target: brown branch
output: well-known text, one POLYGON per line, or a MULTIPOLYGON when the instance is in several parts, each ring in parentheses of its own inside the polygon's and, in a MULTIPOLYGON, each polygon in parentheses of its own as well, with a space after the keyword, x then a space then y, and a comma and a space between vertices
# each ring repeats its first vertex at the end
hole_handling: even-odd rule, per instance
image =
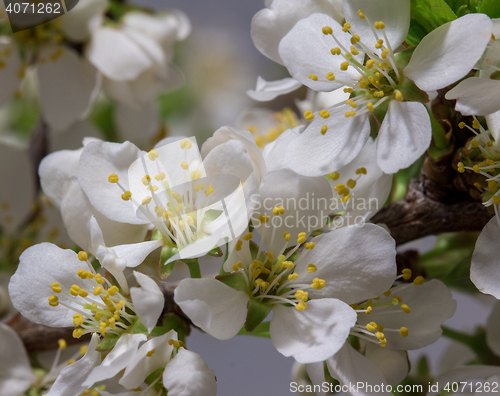
POLYGON ((493 215, 478 201, 473 200, 468 193, 457 191, 452 185, 439 183, 430 179, 427 173, 423 172, 418 179, 412 179, 408 186, 407 194, 404 199, 393 203, 379 212, 372 218, 373 222, 386 224, 397 244, 397 246, 426 236, 449 232, 462 232, 481 231, 493 215))

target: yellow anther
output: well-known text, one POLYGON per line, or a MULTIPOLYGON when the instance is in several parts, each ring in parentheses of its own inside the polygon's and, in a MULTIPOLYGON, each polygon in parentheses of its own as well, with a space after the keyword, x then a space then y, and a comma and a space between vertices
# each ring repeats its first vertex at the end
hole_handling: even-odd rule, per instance
POLYGON ((479 142, 477 140, 473 140, 472 142, 471 140, 471 145, 474 149, 475 148, 479 147, 479 142))
POLYGON ((489 188, 491 192, 496 193, 499 189, 499 187, 496 181, 492 180, 488 181, 488 188, 489 188))
POLYGON ((312 73, 308 75, 308 78, 314 81, 318 81, 318 76, 315 74, 312 73))
POLYGON ((192 171, 190 177, 192 181, 200 179, 202 175, 201 171, 197 170, 198 171, 192 171))
POLYGON ((414 279, 413 283, 416 285, 420 285, 424 284, 425 280, 422 276, 418 276, 414 279))
POLYGON ((257 278, 262 272, 259 268, 257 269, 256 270, 252 272, 252 276, 253 278, 257 278))
MULTIPOLYGON (((351 46, 350 49, 352 54, 355 55, 359 55, 360 52, 353 46, 351 46)), ((351 40, 352 42, 352 39, 351 40)))
POLYGON ((371 312, 373 308, 370 306, 369 305, 366 309, 366 312, 365 312, 367 315, 371 312))
POLYGON ((391 290, 390 289, 383 293, 384 295, 385 296, 387 297, 391 295, 391 290))
POLYGON ((346 104, 350 105, 353 108, 357 108, 357 103, 351 99, 348 99, 346 102, 346 104))
POLYGON ((364 13, 360 10, 357 11, 358 16, 362 19, 365 19, 365 17, 364 13))
POLYGON ((120 300, 118 304, 116 304, 116 308, 117 310, 121 310, 124 306, 125 305, 125 301, 124 300, 120 300))
POLYGON ((131 198, 132 194, 130 191, 127 191, 121 195, 121 197, 124 201, 128 201, 131 198))
POLYGON ((335 79, 335 76, 333 72, 328 72, 325 76, 327 80, 332 81, 336 80, 335 79))
POLYGON ((303 290, 297 290, 297 292, 295 294, 295 298, 298 300, 303 300, 301 301, 306 302, 308 299, 308 292, 304 292, 303 290))
POLYGON ((48 296, 49 305, 55 307, 59 304, 58 299, 58 297, 54 295, 53 295, 49 297, 48 296))
POLYGON ((353 88, 345 88, 343 89, 344 93, 351 93, 353 92, 353 88))
POLYGON ((147 190, 150 191, 156 191, 160 188, 159 187, 155 185, 151 185, 147 187, 147 190))
POLYGON ((481 126, 479 121, 476 119, 474 119, 472 125, 474 129, 480 129, 481 126))
POLYGON ((403 337, 407 337, 408 335, 408 328, 405 327, 401 327, 399 331, 400 335, 403 337))
POLYGON ((458 170, 460 173, 464 173, 465 171, 464 164, 461 162, 460 162, 457 164, 458 170))
POLYGON ((104 278, 103 280, 101 274, 96 274, 95 279, 95 281, 99 284, 104 284, 105 282, 104 278))
MULTIPOLYGON (((385 60, 389 54, 391 52, 387 48, 383 50, 381 54, 381 58, 385 60)), ((383 66, 382 63, 379 66, 382 68, 387 68, 389 66, 386 62, 383 66)))
POLYGON ((84 322, 84 318, 82 314, 77 314, 73 315, 73 323, 75 327, 82 325, 84 322))
POLYGON ((485 144, 489 147, 492 147, 493 146, 493 142, 491 141, 489 141, 485 144))
POLYGON ((295 307, 298 311, 303 311, 307 308, 307 304, 304 302, 302 301, 298 303, 295 307))
POLYGON ((412 273, 411 269, 406 268, 402 270, 402 275, 403 279, 407 280, 411 278, 412 274, 412 273))
POLYGON ((313 264, 309 264, 307 268, 307 272, 309 273, 313 273, 317 271, 317 267, 313 264))
POLYGON ((80 354, 81 355, 83 355, 81 356, 85 355, 88 349, 88 346, 84 345, 86 346, 81 346, 79 350, 80 354))
POLYGON ((80 251, 78 254, 78 259, 81 261, 86 261, 88 260, 88 256, 86 252, 84 251, 80 251))
POLYGON ((478 166, 477 164, 473 166, 473 171, 476 173, 480 173, 481 169, 480 171, 479 164, 478 166))
POLYGON ((409 314, 411 311, 411 310, 407 304, 401 304, 400 307, 405 313, 409 314))
POLYGON ((500 204, 500 197, 498 196, 493 196, 493 204, 498 205, 500 204))
POLYGON ((342 32, 347 32, 351 27, 352 26, 348 23, 345 23, 343 26, 342 30, 344 31, 342 32))
POLYGON ((290 261, 284 261, 282 264, 282 266, 288 269, 293 269, 294 267, 294 263, 290 261))
POLYGON ((341 53, 341 49, 338 47, 334 47, 336 48, 332 48, 330 52, 331 52, 332 55, 340 55, 341 53))
POLYGON ((189 168, 189 164, 185 161, 182 161, 180 164, 181 167, 185 170, 187 170, 189 168))
POLYGON ((304 244, 304 247, 307 251, 309 249, 313 249, 315 246, 314 242, 308 242, 304 244))
POLYGON ((314 277, 312 285, 310 286, 314 289, 319 290, 323 289, 325 285, 325 281, 323 279, 315 278, 314 277))
POLYGON ((285 231, 283 234, 284 239, 288 242, 288 240, 289 242, 291 238, 291 234, 290 233, 285 231))
POLYGON ((114 296, 119 290, 117 286, 112 286, 112 287, 107 290, 107 291, 110 296, 114 296))
POLYGON ((379 21, 374 23, 374 27, 377 29, 381 29, 380 30, 385 28, 385 23, 381 21, 379 21))
POLYGON ((164 180, 166 176, 164 172, 161 172, 155 176, 155 179, 158 181, 164 180))
POLYGON ((233 266, 231 267, 234 272, 235 270, 235 272, 239 270, 240 268, 238 265, 234 264, 235 265, 231 265, 233 266))
POLYGON ((58 342, 59 349, 63 350, 67 348, 67 344, 65 340, 63 339, 59 339, 58 342))
POLYGON ((205 190, 205 195, 208 196, 213 193, 214 190, 212 186, 208 186, 205 190))
POLYGON ((98 286, 94 288, 93 294, 97 296, 101 294, 103 290, 103 287, 102 286, 98 286))
POLYGON ((366 67, 369 69, 373 68, 373 67, 376 63, 376 61, 372 59, 368 60, 366 63, 366 67))
POLYGON ((347 184, 348 187, 352 189, 353 188, 355 188, 356 184, 357 184, 355 180, 351 179, 349 179, 346 184, 347 184))
POLYGON ((315 116, 314 115, 312 111, 309 110, 304 113, 304 118, 308 121, 309 121, 313 120, 315 116))
POLYGON ((159 206, 155 206, 155 208, 154 209, 157 216, 157 217, 161 217, 164 216, 165 211, 163 207, 159 206))
POLYGON ((80 297, 84 297, 84 298, 88 296, 88 292, 84 289, 80 289, 78 292, 78 294, 80 297))
POLYGON ((192 146, 192 144, 190 140, 181 140, 180 145, 181 148, 184 149, 190 149, 192 146))
POLYGON ((366 329, 371 332, 371 331, 375 331, 377 328, 377 324, 375 322, 371 322, 366 325, 366 329))
POLYGON ((396 90, 395 93, 395 98, 399 101, 403 101, 404 99, 404 98, 400 91, 398 90, 396 90))
POLYGON ((72 336, 73 334, 73 337, 77 339, 84 335, 84 329, 80 328, 78 328, 74 330, 72 336))
POLYGON ((374 111, 374 107, 372 103, 370 102, 368 102, 367 105, 368 110, 371 112, 373 112, 374 111))
POLYGON ((236 251, 240 251, 243 243, 241 240, 238 240, 235 245, 235 249, 236 251))
POLYGON ((381 49, 383 45, 383 39, 378 39, 376 45, 375 43, 375 48, 377 49, 381 49))
POLYGON ((305 242, 306 240, 306 236, 300 236, 300 233, 297 240, 297 243, 301 244, 305 242))
POLYGON ((274 257, 272 252, 270 251, 269 250, 266 254, 268 257, 270 263, 274 262, 274 257))
POLYGON ((148 205, 151 201, 152 197, 149 196, 145 198, 142 201, 142 205, 148 205))
MULTIPOLYGON (((356 34, 354 34, 351 38, 351 44, 355 45, 356 44, 359 42, 360 42, 360 36, 356 34)), ((352 53, 355 55, 357 54, 352 53)), ((351 48, 353 48, 352 46, 351 48)))
POLYGON ((149 357, 153 356, 154 352, 155 354, 155 349, 153 349, 147 353, 147 357, 149 357))
POLYGON ((329 26, 326 26, 322 28, 322 31, 324 35, 328 35, 333 33, 333 29, 329 26))
POLYGON ((253 238, 253 234, 254 233, 250 232, 241 238, 246 241, 253 239, 251 238, 253 238))
POLYGON ((385 339, 385 335, 381 332, 377 331, 375 334, 376 338, 382 341, 383 340, 385 339))
POLYGON ((159 155, 157 151, 153 149, 148 152, 148 158, 152 161, 153 161, 157 158, 158 158, 159 155))
POLYGON ((328 128, 327 125, 323 125, 320 131, 321 134, 324 135, 326 134, 328 128))
POLYGON ((288 277, 288 280, 291 281, 296 279, 300 276, 296 273, 292 273, 294 274, 290 274, 288 277))
POLYGON ((460 129, 462 129, 466 127, 466 123, 464 122, 460 122, 458 125, 460 129))
POLYGON ((330 113, 326 110, 322 110, 320 113, 320 116, 325 119, 329 118, 330 117, 330 113))
POLYGON ((346 71, 347 70, 349 65, 349 61, 345 61, 340 64, 340 68, 342 71, 346 71))
POLYGON ((349 111, 345 113, 345 117, 347 118, 352 117, 356 115, 356 111, 352 110, 354 111, 349 111))
POLYGON ((148 186, 148 185, 150 182, 151 181, 151 177, 149 175, 145 175, 141 180, 143 184, 143 185, 148 186))
POLYGON ((55 282, 51 284, 51 290, 55 293, 60 293, 62 290, 58 282, 55 282))
POLYGON ((264 224, 268 223, 269 219, 269 216, 266 215, 262 215, 258 217, 258 219, 260 223, 264 224))
POLYGON ((116 183, 120 180, 119 179, 118 175, 114 174, 112 174, 108 177, 108 181, 111 183, 116 183))

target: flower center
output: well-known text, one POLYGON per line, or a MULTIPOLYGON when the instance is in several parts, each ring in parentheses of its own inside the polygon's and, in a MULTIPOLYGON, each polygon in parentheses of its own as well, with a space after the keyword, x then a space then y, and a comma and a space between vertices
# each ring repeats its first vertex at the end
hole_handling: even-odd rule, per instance
POLYGON ((291 109, 286 108, 282 111, 276 112, 273 117, 275 122, 275 125, 264 130, 263 130, 256 125, 251 124, 244 127, 253 134, 256 142, 257 146, 261 149, 267 144, 275 140, 285 131, 297 127, 299 123, 295 114, 291 109))
MULTIPOLYGON (((335 81, 346 86, 343 91, 351 94, 351 98, 344 102, 335 105, 323 110, 319 114, 321 118, 328 119, 331 111, 347 105, 352 108, 345 113, 346 118, 357 116, 371 112, 387 100, 393 98, 399 101, 404 101, 403 94, 397 89, 401 79, 401 74, 397 67, 393 50, 385 32, 385 24, 381 21, 371 23, 360 9, 357 15, 368 23, 376 40, 375 48, 370 48, 370 46, 364 43, 361 37, 353 32, 350 23, 344 23, 342 31, 351 35, 351 45, 348 50, 335 35, 332 28, 328 26, 322 27, 322 33, 333 38, 335 46, 330 51, 333 56, 341 56, 344 60, 340 65, 340 70, 345 71, 352 67, 359 74, 359 78, 350 80, 338 80, 335 75, 335 71, 328 72, 321 81, 335 81), (359 55, 365 55, 366 62, 362 63, 355 58, 359 55)), ((312 111, 306 111, 304 116, 309 122, 316 117, 312 111)), ((320 77, 312 72, 308 77, 314 81, 320 81, 320 77)), ((327 132, 328 126, 324 125, 321 129, 323 135, 327 132)))
POLYGON ((79 269, 76 274, 85 282, 85 288, 75 284, 65 291, 58 282, 54 282, 50 285, 51 289, 55 294, 48 298, 49 305, 53 307, 61 305, 74 312, 73 321, 74 326, 73 337, 78 338, 88 333, 98 332, 102 334, 111 334, 118 335, 122 333, 135 323, 137 319, 131 302, 128 298, 121 295, 117 286, 113 286, 109 281, 94 271, 85 252, 81 251, 78 255, 79 259, 87 263, 89 270, 79 269))
MULTIPOLYGON (((264 239, 269 227, 264 227, 258 247, 252 240, 254 236, 251 231, 236 242, 235 250, 240 252, 244 240, 250 243, 250 250, 256 252, 253 261, 244 263, 240 261, 232 265, 232 271, 240 272, 244 275, 251 297, 263 303, 270 304, 292 304, 297 310, 302 311, 307 308, 307 302, 309 298, 307 290, 312 289, 321 290, 325 285, 325 281, 315 277, 312 284, 300 283, 299 274, 295 272, 295 262, 299 256, 303 259, 315 246, 314 242, 306 242, 306 232, 299 233, 296 243, 291 242, 291 235, 287 230, 282 234, 283 242, 281 249, 276 256, 272 251, 263 252, 264 239), (298 250, 303 244, 303 249, 298 250)), ((265 226, 269 224, 272 228, 269 246, 274 246, 276 231, 272 219, 285 214, 285 209, 281 206, 273 207, 273 218, 263 214, 259 218, 260 224, 265 226)), ((318 268, 313 264, 308 264, 307 273, 314 273, 318 268)))

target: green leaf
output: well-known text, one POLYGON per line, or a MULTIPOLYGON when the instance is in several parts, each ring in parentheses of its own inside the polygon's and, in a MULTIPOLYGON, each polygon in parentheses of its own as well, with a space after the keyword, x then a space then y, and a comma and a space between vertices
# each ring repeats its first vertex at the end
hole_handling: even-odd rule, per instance
POLYGON ((405 40, 408 45, 413 46, 417 46, 427 33, 427 32, 415 19, 411 19, 410 22, 410 27, 408 33, 408 34, 405 40))
POLYGON ((237 335, 246 335, 250 336, 266 338, 270 338, 270 333, 269 329, 270 325, 270 322, 262 322, 251 332, 247 332, 244 327, 239 331, 237 335))
POLYGON ((457 19, 456 15, 447 3, 443 0, 411 0, 411 10, 412 18, 428 33, 442 25, 457 19))
POLYGON ((403 78, 398 87, 402 94, 405 100, 409 100, 415 102, 425 103, 429 102, 429 97, 427 93, 419 89, 414 82, 407 78, 403 78))
POLYGON ((161 251, 161 257, 159 267, 159 275, 161 279, 166 279, 170 275, 174 268, 177 260, 171 262, 167 264, 165 264, 166 261, 178 253, 177 247, 173 246, 164 246, 161 251))
POLYGON ((251 298, 248 304, 248 311, 245 324, 245 329, 247 332, 251 332, 256 329, 258 325, 262 323, 269 314, 272 309, 272 305, 263 303, 251 298))
POLYGON ((173 313, 168 313, 170 314, 165 315, 161 326, 157 326, 152 330, 151 336, 155 337, 163 335, 167 333, 171 330, 175 330, 177 332, 179 340, 185 343, 186 335, 188 335, 190 330, 189 326, 184 319, 173 313))
POLYGON ((243 291, 249 291, 245 276, 240 272, 231 273, 222 275, 217 275, 215 278, 221 282, 232 288, 236 290, 243 291))
POLYGON ((149 335, 148 329, 146 327, 139 318, 128 330, 128 333, 133 334, 142 334, 149 335))
POLYGON ((500 2, 497 0, 483 0, 479 6, 477 11, 480 13, 483 13, 487 15, 491 18, 500 18, 500 2))
POLYGON ((223 256, 222 249, 221 251, 220 247, 215 247, 214 249, 210 250, 207 254, 214 257, 221 257, 223 256))
POLYGON ((113 335, 106 335, 102 342, 97 346, 96 350, 99 352, 106 352, 110 350, 114 347, 117 342, 119 338, 119 336, 113 335))

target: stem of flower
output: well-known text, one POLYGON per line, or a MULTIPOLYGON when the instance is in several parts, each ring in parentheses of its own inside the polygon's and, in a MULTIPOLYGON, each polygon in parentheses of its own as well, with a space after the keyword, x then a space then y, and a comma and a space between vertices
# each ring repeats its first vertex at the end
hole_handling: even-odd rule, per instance
POLYGON ((183 261, 187 264, 190 274, 191 278, 201 278, 201 273, 199 265, 198 260, 197 258, 193 259, 185 260, 183 261))

